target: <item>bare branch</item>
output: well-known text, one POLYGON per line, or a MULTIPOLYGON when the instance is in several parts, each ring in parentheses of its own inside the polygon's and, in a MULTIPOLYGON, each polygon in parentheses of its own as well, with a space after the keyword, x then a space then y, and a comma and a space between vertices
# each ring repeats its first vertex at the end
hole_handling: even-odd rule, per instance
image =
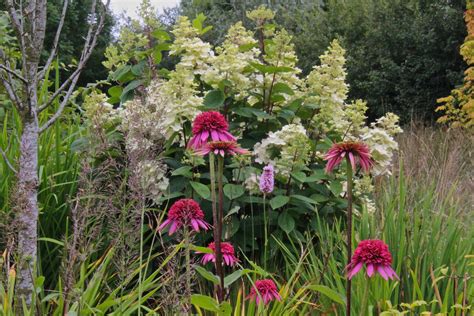
MULTIPOLYGON (((56 112, 44 125, 40 127, 39 132, 41 133, 54 123, 61 115, 73 92, 80 74, 91 54, 97 42, 98 36, 102 30, 105 22, 105 17, 109 7, 110 0, 108 0, 104 10, 100 16, 96 29, 94 31, 94 25, 92 22, 89 28, 82 53, 77 68, 73 73, 49 99, 45 104, 39 107, 40 112, 50 105, 59 94, 66 89, 69 84, 69 87, 59 107, 56 112)), ((93 18, 96 13, 96 0, 92 2, 90 14, 93 18)))
POLYGON ((15 71, 7 67, 2 64, 0 64, 0 69, 2 69, 7 72, 15 76, 22 81, 22 82, 26 84, 27 82, 27 80, 21 75, 15 71))
POLYGON ((48 59, 43 68, 38 74, 38 81, 41 81, 44 77, 47 70, 48 70, 52 63, 56 55, 58 50, 59 42, 60 37, 64 23, 66 15, 69 2, 69 0, 64 0, 62 11, 59 24, 55 36, 50 55, 49 55, 48 59))
MULTIPOLYGON (((7 166, 10 170, 16 174, 17 174, 17 170, 13 167, 13 164, 12 164, 7 156, 5 151, 0 147, 0 153, 3 158, 5 161, 7 166)), ((10 146, 10 144, 8 144, 6 151, 8 151, 8 149, 10 146)))

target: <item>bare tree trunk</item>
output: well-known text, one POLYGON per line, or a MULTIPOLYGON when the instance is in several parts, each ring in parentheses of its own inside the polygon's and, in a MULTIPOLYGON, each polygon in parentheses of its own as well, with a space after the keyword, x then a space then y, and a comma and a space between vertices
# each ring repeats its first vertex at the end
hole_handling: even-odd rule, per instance
POLYGON ((37 254, 37 235, 38 205, 37 197, 38 179, 37 169, 38 165, 38 127, 35 120, 31 118, 24 121, 24 126, 21 139, 20 150, 21 153, 19 163, 17 195, 18 193, 18 213, 16 219, 18 227, 18 251, 19 257, 18 281, 16 285, 17 295, 24 298, 28 307, 31 304, 33 279, 37 254))

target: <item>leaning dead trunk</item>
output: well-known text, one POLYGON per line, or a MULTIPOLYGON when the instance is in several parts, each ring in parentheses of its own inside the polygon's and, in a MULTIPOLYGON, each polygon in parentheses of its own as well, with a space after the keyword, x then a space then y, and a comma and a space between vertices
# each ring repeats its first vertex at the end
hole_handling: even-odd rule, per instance
POLYGON ((21 139, 19 167, 18 171, 17 204, 17 209, 18 213, 16 219, 18 227, 18 251, 20 268, 18 266, 18 281, 16 285, 17 295, 24 298, 29 307, 32 299, 32 290, 33 278, 37 254, 37 237, 38 203, 37 199, 38 177, 37 171, 38 163, 38 140, 39 134, 37 125, 33 119, 29 119, 25 121, 21 139))

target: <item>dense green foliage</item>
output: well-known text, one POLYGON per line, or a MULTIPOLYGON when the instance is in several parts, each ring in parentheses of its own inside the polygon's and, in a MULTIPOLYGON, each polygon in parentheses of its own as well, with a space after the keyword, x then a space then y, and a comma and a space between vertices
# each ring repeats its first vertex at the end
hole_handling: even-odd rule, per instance
MULTIPOLYGON (((349 1, 329 0, 321 2, 321 7, 317 1, 272 1, 271 8, 277 11, 276 20, 292 34, 299 60, 299 65, 305 74, 309 72, 332 39, 339 37, 347 51, 348 82, 351 87, 350 98, 361 98, 368 101, 370 119, 390 111, 395 112, 405 121, 415 118, 433 119, 437 98, 447 95, 450 89, 461 82, 464 65, 457 52, 466 34, 463 18, 464 0, 436 1, 407 0, 399 1, 383 0, 355 0, 349 1)), ((213 1, 182 1, 181 6, 184 14, 193 17, 200 12, 205 12, 214 28, 207 34, 207 39, 214 43, 221 42, 228 26, 243 18, 245 11, 263 3, 269 5, 266 1, 257 0, 240 2, 223 0, 213 1)))

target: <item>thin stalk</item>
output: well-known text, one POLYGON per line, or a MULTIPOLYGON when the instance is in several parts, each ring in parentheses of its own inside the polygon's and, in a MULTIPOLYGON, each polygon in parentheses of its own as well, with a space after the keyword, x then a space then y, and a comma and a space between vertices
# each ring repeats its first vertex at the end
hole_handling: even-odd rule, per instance
POLYGON ((266 194, 264 194, 263 197, 263 202, 264 220, 264 268, 266 271, 267 267, 267 255, 268 237, 268 230, 267 226, 268 226, 267 220, 266 207, 266 194))
POLYGON ((191 246, 190 237, 190 233, 188 228, 187 225, 184 229, 185 254, 186 276, 186 287, 185 291, 186 299, 186 308, 188 315, 191 315, 191 267, 190 250, 191 246))
MULTIPOLYGON (((347 265, 349 265, 351 260, 352 248, 352 205, 353 199, 352 195, 353 185, 353 178, 352 174, 353 172, 351 164, 348 157, 347 159, 347 173, 346 171, 347 179, 347 199, 348 203, 347 214, 347 265)), ((351 280, 347 278, 346 297, 346 315, 351 315, 351 280)))
POLYGON ((369 290, 370 280, 367 276, 367 278, 365 278, 365 282, 363 296, 361 307, 360 316, 365 316, 367 315, 368 305, 368 298, 369 290))
MULTIPOLYGON (((219 276, 220 280, 220 285, 223 296, 224 286, 224 280, 223 261, 221 247, 221 242, 223 226, 223 210, 224 202, 223 183, 223 179, 224 159, 222 156, 218 156, 218 197, 219 201, 218 206, 218 241, 219 242, 215 241, 216 249, 216 258, 217 272, 219 276)), ((222 295, 221 302, 224 298, 222 295)))
MULTIPOLYGON (((215 245, 216 259, 216 271, 219 276, 222 269, 222 256, 218 257, 221 255, 221 243, 220 245, 221 236, 219 224, 219 217, 217 209, 216 183, 215 164, 215 157, 213 153, 210 153, 209 156, 210 178, 212 207, 213 219, 214 228, 213 232, 215 245)), ((223 287, 220 285, 216 285, 216 295, 220 303, 223 298, 223 287)))
POLYGON ((144 218, 145 208, 142 202, 141 212, 140 227, 140 252, 139 265, 140 269, 139 274, 139 291, 138 300, 138 316, 142 315, 141 314, 141 302, 143 293, 142 282, 142 269, 143 255, 144 235, 143 226, 144 228, 144 218))

